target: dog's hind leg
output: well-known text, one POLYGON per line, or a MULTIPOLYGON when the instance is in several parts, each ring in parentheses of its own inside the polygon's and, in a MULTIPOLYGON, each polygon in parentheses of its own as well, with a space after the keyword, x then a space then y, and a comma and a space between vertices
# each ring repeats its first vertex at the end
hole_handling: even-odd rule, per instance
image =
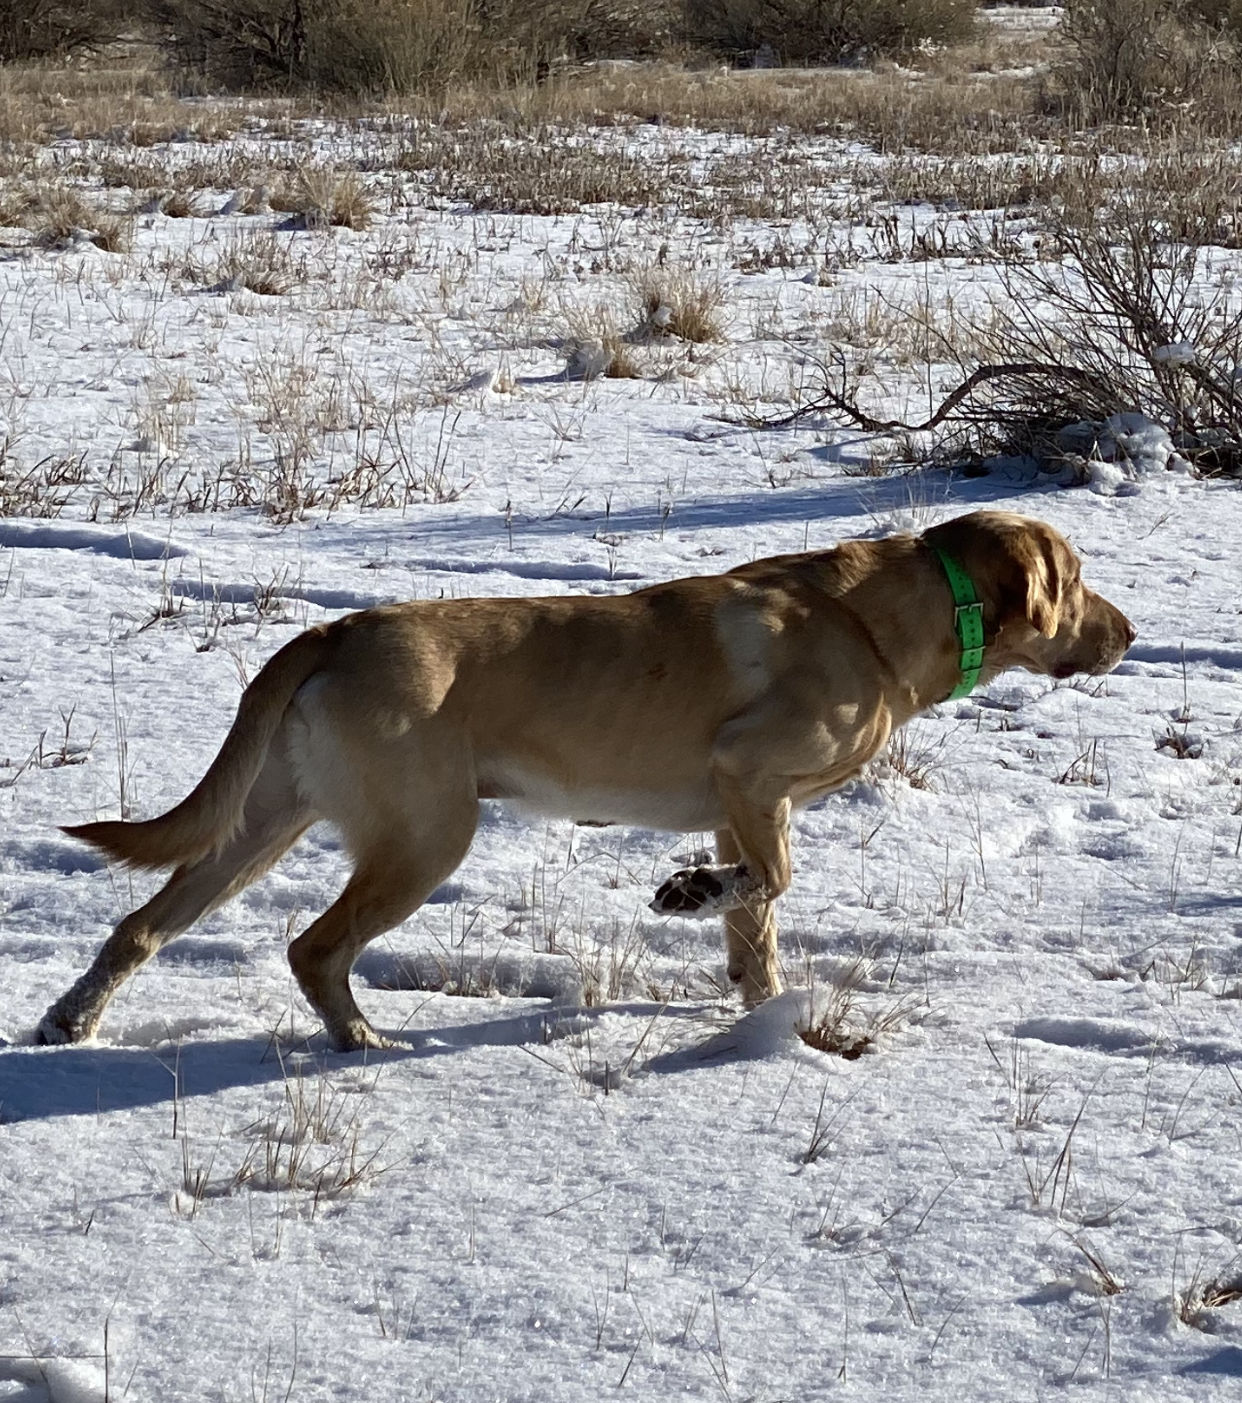
POLYGON ((306 998, 322 1019, 330 1041, 338 1052, 392 1045, 378 1035, 359 1008, 350 989, 349 975, 355 959, 369 941, 408 918, 457 867, 467 853, 477 825, 479 803, 472 792, 454 800, 443 794, 433 794, 434 824, 412 824, 408 818, 372 825, 373 837, 363 845, 354 843, 358 863, 340 898, 289 947, 289 961, 306 998))
POLYGON ((124 918, 100 950, 91 966, 46 1013, 35 1034, 41 1043, 78 1042, 92 1036, 110 999, 127 979, 169 941, 258 878, 275 863, 317 816, 300 799, 285 759, 271 753, 247 800, 240 830, 219 853, 177 868, 165 886, 147 903, 124 918))

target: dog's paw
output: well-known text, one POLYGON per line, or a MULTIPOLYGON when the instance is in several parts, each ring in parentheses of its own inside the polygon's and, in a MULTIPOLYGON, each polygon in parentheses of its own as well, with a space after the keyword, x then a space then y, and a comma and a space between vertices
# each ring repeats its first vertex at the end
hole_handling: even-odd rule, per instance
POLYGON ((398 1048, 400 1044, 378 1033, 364 1017, 359 1016, 327 1030, 329 1042, 333 1051, 341 1053, 350 1053, 371 1050, 392 1050, 398 1048))
POLYGON ((711 917, 737 908, 757 895, 756 884, 747 869, 740 865, 701 866, 676 872, 658 888, 649 908, 658 913, 697 917, 711 917))
POLYGON ((90 1030, 79 1026, 72 1020, 57 1015, 55 1008, 48 1011, 35 1029, 34 1040, 37 1045, 64 1045, 78 1043, 90 1036, 90 1030))

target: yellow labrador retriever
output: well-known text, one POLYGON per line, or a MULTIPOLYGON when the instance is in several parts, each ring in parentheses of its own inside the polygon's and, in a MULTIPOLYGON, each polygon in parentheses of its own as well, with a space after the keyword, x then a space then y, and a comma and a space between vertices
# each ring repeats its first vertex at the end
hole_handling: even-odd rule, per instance
POLYGON ((277 652, 246 690, 221 752, 187 800, 146 822, 97 822, 66 830, 126 864, 176 870, 158 895, 122 920, 85 974, 47 1012, 37 1032, 43 1042, 77 1041, 93 1035, 111 995, 162 945, 262 875, 313 822, 326 819, 340 828, 355 866, 341 896, 288 949, 293 972, 337 1050, 386 1045, 357 1007, 348 981, 363 945, 410 916, 460 864, 472 843, 481 798, 510 799, 547 815, 676 831, 716 830, 719 865, 675 873, 656 893, 655 910, 725 917, 728 973, 750 1005, 780 990, 773 904, 790 884, 790 812, 856 776, 898 726, 969 685, 980 662, 982 682, 1013 666, 1058 677, 1113 669, 1136 635, 1124 614, 1081 582, 1079 562, 1065 539, 1046 523, 986 510, 957 518, 925 532, 757 561, 720 575, 677 580, 619 596, 414 602, 370 609, 306 631, 277 652))

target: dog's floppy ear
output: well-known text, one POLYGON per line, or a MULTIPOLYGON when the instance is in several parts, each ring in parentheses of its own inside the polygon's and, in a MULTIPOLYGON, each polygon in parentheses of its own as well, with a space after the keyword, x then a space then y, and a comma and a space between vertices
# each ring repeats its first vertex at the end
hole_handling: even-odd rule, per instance
POLYGON ((1025 615, 1028 622, 1046 638, 1054 638, 1060 624, 1065 592, 1066 563, 1060 559, 1061 554, 1055 542, 1034 531, 1029 531, 1022 536, 1016 553, 1025 574, 1025 615))

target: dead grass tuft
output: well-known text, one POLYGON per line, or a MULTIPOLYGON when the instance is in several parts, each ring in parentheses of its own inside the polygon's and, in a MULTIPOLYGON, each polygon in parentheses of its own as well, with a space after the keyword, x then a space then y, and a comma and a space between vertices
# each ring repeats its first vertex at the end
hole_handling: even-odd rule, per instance
POLYGON ((161 200, 160 211, 167 217, 176 219, 205 217, 208 212, 197 193, 185 190, 175 190, 166 199, 161 200))
POLYGON ((872 972, 870 961, 860 957, 835 973, 826 989, 811 988, 813 1015, 807 1026, 798 1028, 798 1034, 804 1043, 816 1050, 851 1060, 857 1059, 876 1045, 879 1039, 898 1030, 907 1019, 910 1009, 904 1001, 899 1001, 878 1012, 867 1011, 861 1006, 860 995, 872 972))
POLYGON ((925 734, 914 725, 908 725, 892 733, 884 752, 872 763, 872 771, 879 780, 896 775, 912 788, 925 791, 934 791, 933 777, 945 762, 945 748, 951 736, 944 734, 925 734))
POLYGON ((1201 1266, 1196 1268, 1189 1282, 1184 1289, 1174 1291, 1174 1305, 1179 1320, 1192 1328, 1215 1334, 1222 1322, 1217 1320, 1215 1313, 1242 1300, 1242 1273, 1237 1271, 1237 1258, 1214 1277, 1204 1278, 1201 1266))
POLYGON ((0 444, 0 518, 21 516, 48 519, 57 518, 90 478, 84 453, 65 457, 52 456, 25 467, 12 458, 10 440, 6 437, 0 444))
POLYGON ((307 166, 298 170, 293 181, 279 186, 270 195, 270 205, 273 210, 292 214, 307 228, 343 227, 362 232, 371 226, 377 212, 377 202, 360 178, 353 172, 339 173, 328 167, 307 166))
POLYGON ((245 290, 264 296, 283 296, 309 280, 311 276, 305 255, 295 255, 288 242, 270 231, 239 233, 218 252, 203 258, 193 253, 179 269, 190 280, 221 293, 245 290))
POLYGON ((611 307, 607 303, 599 302, 589 307, 573 307, 566 310, 571 332, 560 345, 565 361, 567 378, 589 380, 598 378, 637 379, 643 377, 644 371, 638 359, 632 333, 621 329, 611 307))
POLYGON ((632 283, 638 301, 639 331, 650 338, 674 337, 693 343, 723 342, 726 338, 723 317, 726 298, 725 286, 717 276, 704 277, 689 270, 656 266, 634 276, 632 283))
POLYGON ((180 1134, 182 1170, 180 1190, 173 1196, 174 1209, 185 1216, 195 1217, 206 1202, 242 1190, 305 1195, 309 1200, 309 1214, 312 1221, 321 1205, 353 1193, 385 1171, 379 1159, 383 1144, 369 1149, 362 1144, 363 1129, 359 1096, 350 1093, 371 1088, 333 1086, 322 1074, 310 1080, 300 1067, 285 1071, 283 1104, 274 1116, 249 1124, 242 1132, 251 1142, 239 1166, 231 1176, 215 1178, 212 1173, 221 1147, 217 1144, 203 1164, 187 1131, 180 1134))
POLYGON ((132 219, 92 205, 73 187, 52 184, 19 198, 15 208, 10 208, 9 217, 16 211, 22 224, 31 230, 34 243, 43 248, 63 248, 89 242, 107 253, 127 253, 132 244, 132 219))

